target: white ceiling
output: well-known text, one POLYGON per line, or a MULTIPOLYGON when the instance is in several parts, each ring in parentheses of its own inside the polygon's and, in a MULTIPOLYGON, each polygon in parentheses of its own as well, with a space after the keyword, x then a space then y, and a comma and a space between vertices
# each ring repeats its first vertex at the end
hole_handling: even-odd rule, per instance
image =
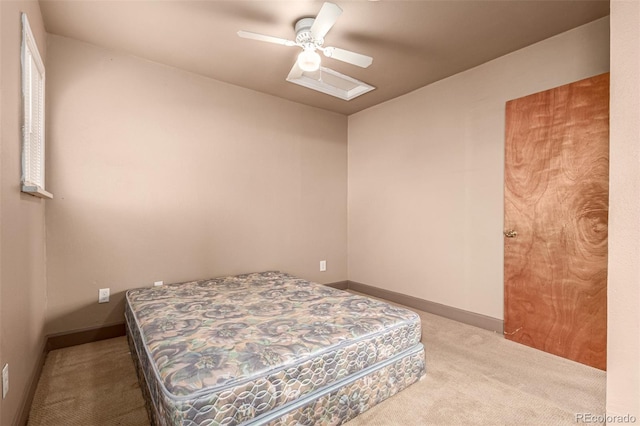
POLYGON ((40 0, 46 30, 50 33, 72 38, 183 69, 215 79, 298 102, 345 114, 351 114, 599 18, 609 15, 609 0, 512 0, 346 1, 334 0, 344 11, 326 38, 325 44, 373 56, 373 65, 365 69, 323 57, 323 65, 372 85, 378 89, 350 101, 345 101, 284 81, 300 49, 239 38, 236 33, 240 29, 288 39, 295 38, 293 26, 300 17, 314 17, 322 6, 322 1, 297 0, 283 1, 257 0, 248 1, 132 0, 40 0))

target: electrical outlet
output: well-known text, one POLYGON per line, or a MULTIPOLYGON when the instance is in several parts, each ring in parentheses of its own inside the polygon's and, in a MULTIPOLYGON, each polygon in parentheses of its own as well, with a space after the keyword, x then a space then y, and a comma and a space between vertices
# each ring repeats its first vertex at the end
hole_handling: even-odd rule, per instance
POLYGON ((155 281, 153 285, 156 286, 161 286, 163 285, 163 281, 155 281))
POLYGON ((320 260, 320 271, 323 272, 327 270, 327 264, 326 260, 322 260, 321 262, 320 260))
POLYGON ((99 298, 98 302, 101 303, 105 303, 109 302, 110 290, 109 288, 102 288, 104 289, 99 289, 99 298))
POLYGON ((9 367, 6 363, 2 370, 2 398, 4 399, 6 396, 8 392, 9 388, 9 367))

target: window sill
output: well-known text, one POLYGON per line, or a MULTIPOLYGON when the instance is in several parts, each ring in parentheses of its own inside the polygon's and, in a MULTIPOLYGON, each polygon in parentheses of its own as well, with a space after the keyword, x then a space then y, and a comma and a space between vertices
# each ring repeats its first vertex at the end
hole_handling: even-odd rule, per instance
POLYGON ((53 194, 52 194, 37 186, 33 185, 22 184, 22 192, 26 193, 30 195, 35 196, 40 198, 53 199, 53 194))

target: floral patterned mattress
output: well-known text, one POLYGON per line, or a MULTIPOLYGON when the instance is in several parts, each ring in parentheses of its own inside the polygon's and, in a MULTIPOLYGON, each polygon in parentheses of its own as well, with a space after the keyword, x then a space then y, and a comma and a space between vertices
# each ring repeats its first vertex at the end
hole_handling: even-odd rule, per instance
POLYGON ((125 314, 130 340, 137 357, 136 362, 150 398, 156 423, 190 425, 237 424, 289 416, 301 422, 292 411, 295 407, 310 406, 304 399, 330 398, 332 389, 351 384, 361 378, 360 387, 376 390, 376 385, 362 378, 383 368, 387 382, 385 392, 392 394, 424 375, 424 352, 420 343, 421 331, 420 318, 414 312, 379 301, 314 283, 279 272, 257 273, 131 290, 127 292, 125 314), (397 376, 396 365, 402 370, 401 377, 389 378, 389 367, 397 376), (405 384, 399 389, 393 388, 398 379, 405 384))

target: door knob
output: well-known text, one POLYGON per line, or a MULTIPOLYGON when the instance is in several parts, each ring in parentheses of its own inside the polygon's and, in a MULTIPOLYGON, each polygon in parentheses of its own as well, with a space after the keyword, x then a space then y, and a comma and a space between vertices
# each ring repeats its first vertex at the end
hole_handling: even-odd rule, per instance
POLYGON ((514 230, 506 230, 505 232, 504 230, 504 235, 508 238, 515 238, 517 236, 517 232, 514 230))

